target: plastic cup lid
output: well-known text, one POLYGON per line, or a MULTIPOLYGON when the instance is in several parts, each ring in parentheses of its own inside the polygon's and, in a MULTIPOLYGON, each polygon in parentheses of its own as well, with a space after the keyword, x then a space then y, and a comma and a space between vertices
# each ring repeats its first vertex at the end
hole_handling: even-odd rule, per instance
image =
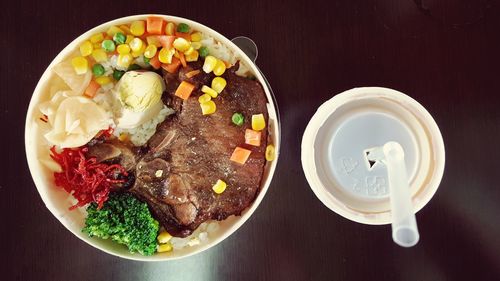
POLYGON ((386 166, 368 160, 367 153, 371 148, 382 146, 389 141, 394 141, 402 145, 405 155, 405 161, 414 211, 420 210, 432 197, 436 191, 443 175, 445 159, 444 146, 440 131, 432 117, 419 103, 403 93, 391 89, 374 87, 352 89, 337 95, 320 106, 310 121, 304 133, 302 141, 302 165, 310 187, 319 199, 329 208, 340 215, 357 222, 369 224, 386 224, 391 222, 390 205, 387 172, 386 166))

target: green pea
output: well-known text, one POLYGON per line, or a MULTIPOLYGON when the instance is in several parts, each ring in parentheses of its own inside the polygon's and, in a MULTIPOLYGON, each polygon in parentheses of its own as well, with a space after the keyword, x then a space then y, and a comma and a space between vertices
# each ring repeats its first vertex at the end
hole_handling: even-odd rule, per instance
POLYGON ((113 36, 113 40, 118 44, 124 44, 126 41, 126 37, 123 33, 119 32, 118 32, 113 36))
POLYGON ((101 64, 97 63, 98 64, 94 64, 92 68, 92 73, 93 71, 94 76, 99 77, 97 76, 101 76, 105 73, 105 69, 101 64))
POLYGON ((101 44, 102 48, 106 51, 109 52, 113 52, 115 49, 115 44, 112 40, 106 39, 108 40, 104 40, 101 44))
POLYGON ((201 57, 205 57, 209 55, 209 52, 207 47, 203 46, 199 49, 199 54, 201 57))
POLYGON ((189 25, 188 25, 184 23, 180 23, 177 27, 177 31, 183 33, 187 33, 191 30, 190 29, 189 25))
POLYGON ((150 61, 150 58, 144 57, 143 56, 143 61, 147 64, 149 65, 150 61))
POLYGON ((125 72, 126 71, 114 70, 113 74, 113 78, 118 81, 119 80, 120 80, 123 75, 125 72))
POLYGON ((244 122, 244 118, 243 114, 239 113, 234 113, 232 116, 232 121, 235 125, 240 126, 242 126, 244 122))

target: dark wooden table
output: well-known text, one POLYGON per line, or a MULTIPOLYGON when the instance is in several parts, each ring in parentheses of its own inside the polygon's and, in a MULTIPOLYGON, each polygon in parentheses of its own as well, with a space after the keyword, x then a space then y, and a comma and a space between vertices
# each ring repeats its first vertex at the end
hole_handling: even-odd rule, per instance
POLYGON ((24 1, 2 1, 0 53, 4 61, 1 65, 0 122, 2 130, 1 150, 0 209, 1 280, 390 280, 500 280, 500 193, 498 160, 500 156, 500 90, 500 10, 496 1, 408 0, 352 1, 234 1, 24 1), (221 244, 196 256, 173 262, 145 263, 123 260, 96 250, 73 236, 46 209, 30 177, 24 153, 24 120, 30 97, 43 71, 62 48, 83 32, 103 22, 119 17, 142 13, 159 13, 182 16, 206 24, 230 38, 243 34, 254 39, 260 48, 258 63, 275 90, 282 118, 282 151, 274 180, 263 202, 248 222, 221 244), (383 86, 400 90, 422 103, 434 117, 444 136, 447 160, 444 177, 434 199, 417 215, 421 236, 421 242, 414 248, 404 249, 395 245, 390 238, 390 226, 367 226, 349 221, 330 211, 314 196, 305 179, 300 162, 300 142, 306 124, 319 105, 337 93, 357 86, 383 86))

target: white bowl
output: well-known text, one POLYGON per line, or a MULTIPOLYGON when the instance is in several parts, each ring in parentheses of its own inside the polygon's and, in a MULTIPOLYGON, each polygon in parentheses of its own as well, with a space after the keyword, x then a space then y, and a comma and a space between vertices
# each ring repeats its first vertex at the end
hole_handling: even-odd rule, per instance
POLYGON ((271 93, 258 69, 250 59, 232 42, 217 32, 199 23, 184 18, 162 15, 136 15, 121 18, 104 23, 86 32, 74 40, 58 54, 45 71, 37 84, 30 102, 26 119, 25 130, 25 148, 30 171, 39 193, 46 206, 63 225, 76 236, 91 245, 107 253, 124 258, 145 261, 161 261, 177 259, 199 253, 217 244, 234 232, 252 215, 262 200, 268 189, 276 167, 280 143, 278 117, 271 93), (54 75, 50 68, 69 57, 78 49, 79 44, 97 32, 105 32, 109 26, 129 23, 135 20, 144 20, 149 16, 156 16, 177 23, 183 22, 195 29, 214 38, 228 48, 250 71, 263 86, 268 100, 269 124, 270 137, 276 149, 276 159, 266 165, 260 192, 254 202, 239 216, 232 216, 223 221, 219 222, 219 227, 216 231, 209 233, 209 240, 195 246, 188 246, 182 249, 164 253, 157 253, 152 256, 145 256, 129 253, 126 247, 109 240, 105 240, 97 238, 91 238, 80 230, 84 227, 85 214, 84 207, 71 211, 67 210, 74 202, 71 196, 65 191, 54 184, 53 172, 40 162, 40 159, 49 159, 49 147, 42 135, 44 123, 39 121, 41 114, 36 105, 48 99, 52 80, 54 75))

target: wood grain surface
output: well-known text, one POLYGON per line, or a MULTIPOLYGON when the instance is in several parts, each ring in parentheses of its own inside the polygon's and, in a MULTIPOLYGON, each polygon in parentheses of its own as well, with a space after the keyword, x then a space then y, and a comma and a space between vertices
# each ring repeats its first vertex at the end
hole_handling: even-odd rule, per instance
POLYGON ((15 0, 1 2, 1 36, 0 115, 1 125, 0 214, 1 280, 361 280, 500 280, 500 188, 498 162, 500 155, 500 8, 496 1, 411 0, 267 1, 67 1, 33 1, 15 0), (245 225, 219 245, 198 255, 172 262, 146 263, 123 260, 90 247, 67 231, 45 207, 31 179, 24 152, 24 121, 30 97, 42 73, 54 57, 72 40, 90 28, 114 18, 141 13, 169 14, 189 18, 211 27, 229 38, 242 35, 253 38, 259 47, 258 65, 270 81, 278 101, 282 123, 282 150, 274 180, 261 205, 245 225), (397 89, 419 101, 434 117, 442 132, 446 150, 446 169, 439 190, 427 206, 417 214, 421 239, 416 247, 409 249, 398 248, 391 240, 390 226, 368 226, 349 221, 332 212, 317 199, 306 182, 300 162, 300 143, 305 126, 319 105, 339 92, 358 86, 381 86, 397 89))

